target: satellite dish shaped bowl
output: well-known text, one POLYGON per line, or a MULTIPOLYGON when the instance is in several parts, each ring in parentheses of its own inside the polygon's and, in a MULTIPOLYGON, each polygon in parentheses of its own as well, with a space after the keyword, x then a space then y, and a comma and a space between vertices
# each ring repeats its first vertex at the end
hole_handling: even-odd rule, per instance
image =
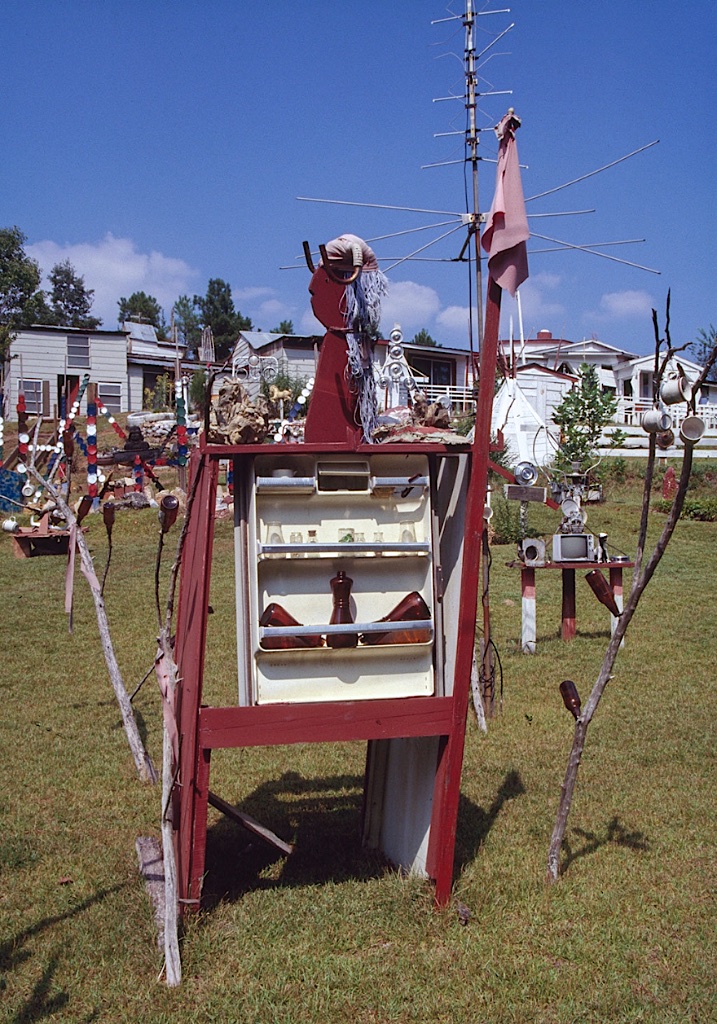
POLYGON ((531 486, 535 484, 538 478, 539 472, 537 467, 533 464, 527 461, 522 461, 516 465, 513 471, 516 484, 527 486, 531 486))
POLYGON ((562 502, 560 508, 565 518, 570 518, 576 516, 581 515, 581 508, 579 502, 572 498, 565 498, 562 502))

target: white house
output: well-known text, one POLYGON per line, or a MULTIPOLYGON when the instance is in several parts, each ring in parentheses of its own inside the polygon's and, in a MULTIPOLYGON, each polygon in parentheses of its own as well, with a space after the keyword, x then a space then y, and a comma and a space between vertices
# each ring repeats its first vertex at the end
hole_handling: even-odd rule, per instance
MULTIPOLYGON (((540 330, 535 339, 526 339, 522 347, 514 345, 517 378, 520 382, 522 391, 541 421, 557 437, 557 429, 552 421, 552 412, 576 380, 580 366, 586 364, 596 367, 602 388, 615 394, 618 401, 615 423, 629 435, 622 454, 636 454, 647 447, 648 439, 640 425, 642 413, 653 406, 654 355, 639 356, 594 338, 576 342, 554 338, 549 330, 540 330), (549 389, 536 374, 539 365, 556 376, 549 389)), ((717 441, 717 384, 705 384, 698 397, 700 416, 705 420, 707 429, 705 437, 696 450, 696 454, 703 457, 714 455, 712 447, 717 441)), ((680 424, 688 413, 687 404, 681 403, 667 407, 672 420, 672 429, 677 436, 680 424)), ((689 380, 695 381, 702 368, 681 354, 676 357, 689 380)), ((676 447, 665 452, 669 456, 680 454, 676 447)), ((508 356, 508 343, 503 341, 503 351, 508 356)))
MULTIPOLYGON (((20 387, 24 392, 28 414, 57 418, 65 391, 71 394, 88 373, 93 384, 97 384, 100 401, 113 414, 142 409, 145 389, 154 389, 158 377, 168 373, 173 379, 178 356, 182 373, 188 376, 199 368, 199 363, 184 360, 184 349, 158 338, 152 325, 126 322, 123 330, 92 330, 39 325, 19 329, 12 343, 4 383, 6 414, 11 416, 16 407, 20 387)), ((86 411, 86 397, 79 408, 82 416, 86 411)))
POLYGON ((89 372, 92 382, 98 385, 99 397, 108 410, 114 413, 128 410, 129 393, 127 369, 127 343, 124 331, 90 330, 49 326, 33 326, 20 329, 12 343, 4 383, 6 414, 12 416, 21 389, 24 393, 27 411, 32 415, 57 417, 66 385, 72 391, 89 372))

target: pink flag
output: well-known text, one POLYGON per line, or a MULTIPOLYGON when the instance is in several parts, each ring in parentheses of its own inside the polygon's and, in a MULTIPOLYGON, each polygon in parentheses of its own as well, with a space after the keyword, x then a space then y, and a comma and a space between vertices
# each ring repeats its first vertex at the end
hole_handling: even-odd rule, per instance
POLYGON ((500 140, 495 191, 493 201, 481 242, 483 248, 489 255, 488 263, 491 276, 500 287, 508 290, 513 297, 517 289, 528 277, 528 268, 526 244, 529 234, 521 181, 518 156, 514 133, 521 120, 510 110, 496 127, 495 131, 500 140))

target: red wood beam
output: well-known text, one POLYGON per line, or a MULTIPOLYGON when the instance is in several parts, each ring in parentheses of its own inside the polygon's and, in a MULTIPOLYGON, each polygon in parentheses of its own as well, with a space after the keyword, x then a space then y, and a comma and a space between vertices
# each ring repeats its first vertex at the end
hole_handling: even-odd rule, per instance
POLYGON ((448 734, 452 721, 451 709, 453 702, 451 697, 418 697, 298 704, 273 704, 248 707, 205 707, 200 710, 200 746, 208 749, 313 742, 343 741, 448 734))
POLYGON ((441 753, 436 779, 427 863, 428 872, 436 881, 435 899, 438 905, 448 904, 451 892, 457 820, 472 663, 474 657, 482 533, 484 526, 483 514, 487 490, 492 410, 498 343, 498 334, 502 290, 490 276, 488 281, 485 328, 480 355, 480 374, 478 400, 472 456, 471 475, 467 495, 458 637, 453 693, 453 721, 447 744, 441 753))
POLYGON ((562 573, 562 619, 561 634, 564 641, 572 640, 575 636, 576 630, 576 611, 575 568, 563 568, 562 573))
POLYGON ((202 452, 194 450, 190 463, 190 493, 196 482, 196 490, 184 543, 177 620, 175 656, 181 682, 177 691, 177 719, 181 739, 178 781, 179 791, 179 821, 175 821, 179 891, 180 899, 189 899, 192 851, 196 849, 195 834, 195 783, 198 776, 198 731, 204 667, 212 548, 214 533, 214 513, 219 462, 207 459, 202 452))

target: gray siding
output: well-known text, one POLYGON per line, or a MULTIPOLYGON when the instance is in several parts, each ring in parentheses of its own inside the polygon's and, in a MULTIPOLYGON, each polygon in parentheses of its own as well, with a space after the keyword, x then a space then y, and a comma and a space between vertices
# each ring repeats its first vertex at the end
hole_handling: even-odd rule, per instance
MULTIPOLYGON (((82 377, 88 372, 92 383, 120 384, 121 388, 121 404, 123 412, 127 409, 128 397, 126 343, 124 334, 94 334, 90 332, 66 332, 38 327, 19 332, 12 344, 10 367, 6 392, 9 406, 7 412, 11 417, 17 404, 19 379, 46 381, 49 389, 50 407, 44 410, 44 415, 51 416, 57 404, 57 378, 66 374, 82 377), (74 337, 83 336, 89 337, 90 367, 86 368, 67 366, 67 334, 74 337)), ((86 412, 86 398, 79 409, 83 416, 86 412)))

